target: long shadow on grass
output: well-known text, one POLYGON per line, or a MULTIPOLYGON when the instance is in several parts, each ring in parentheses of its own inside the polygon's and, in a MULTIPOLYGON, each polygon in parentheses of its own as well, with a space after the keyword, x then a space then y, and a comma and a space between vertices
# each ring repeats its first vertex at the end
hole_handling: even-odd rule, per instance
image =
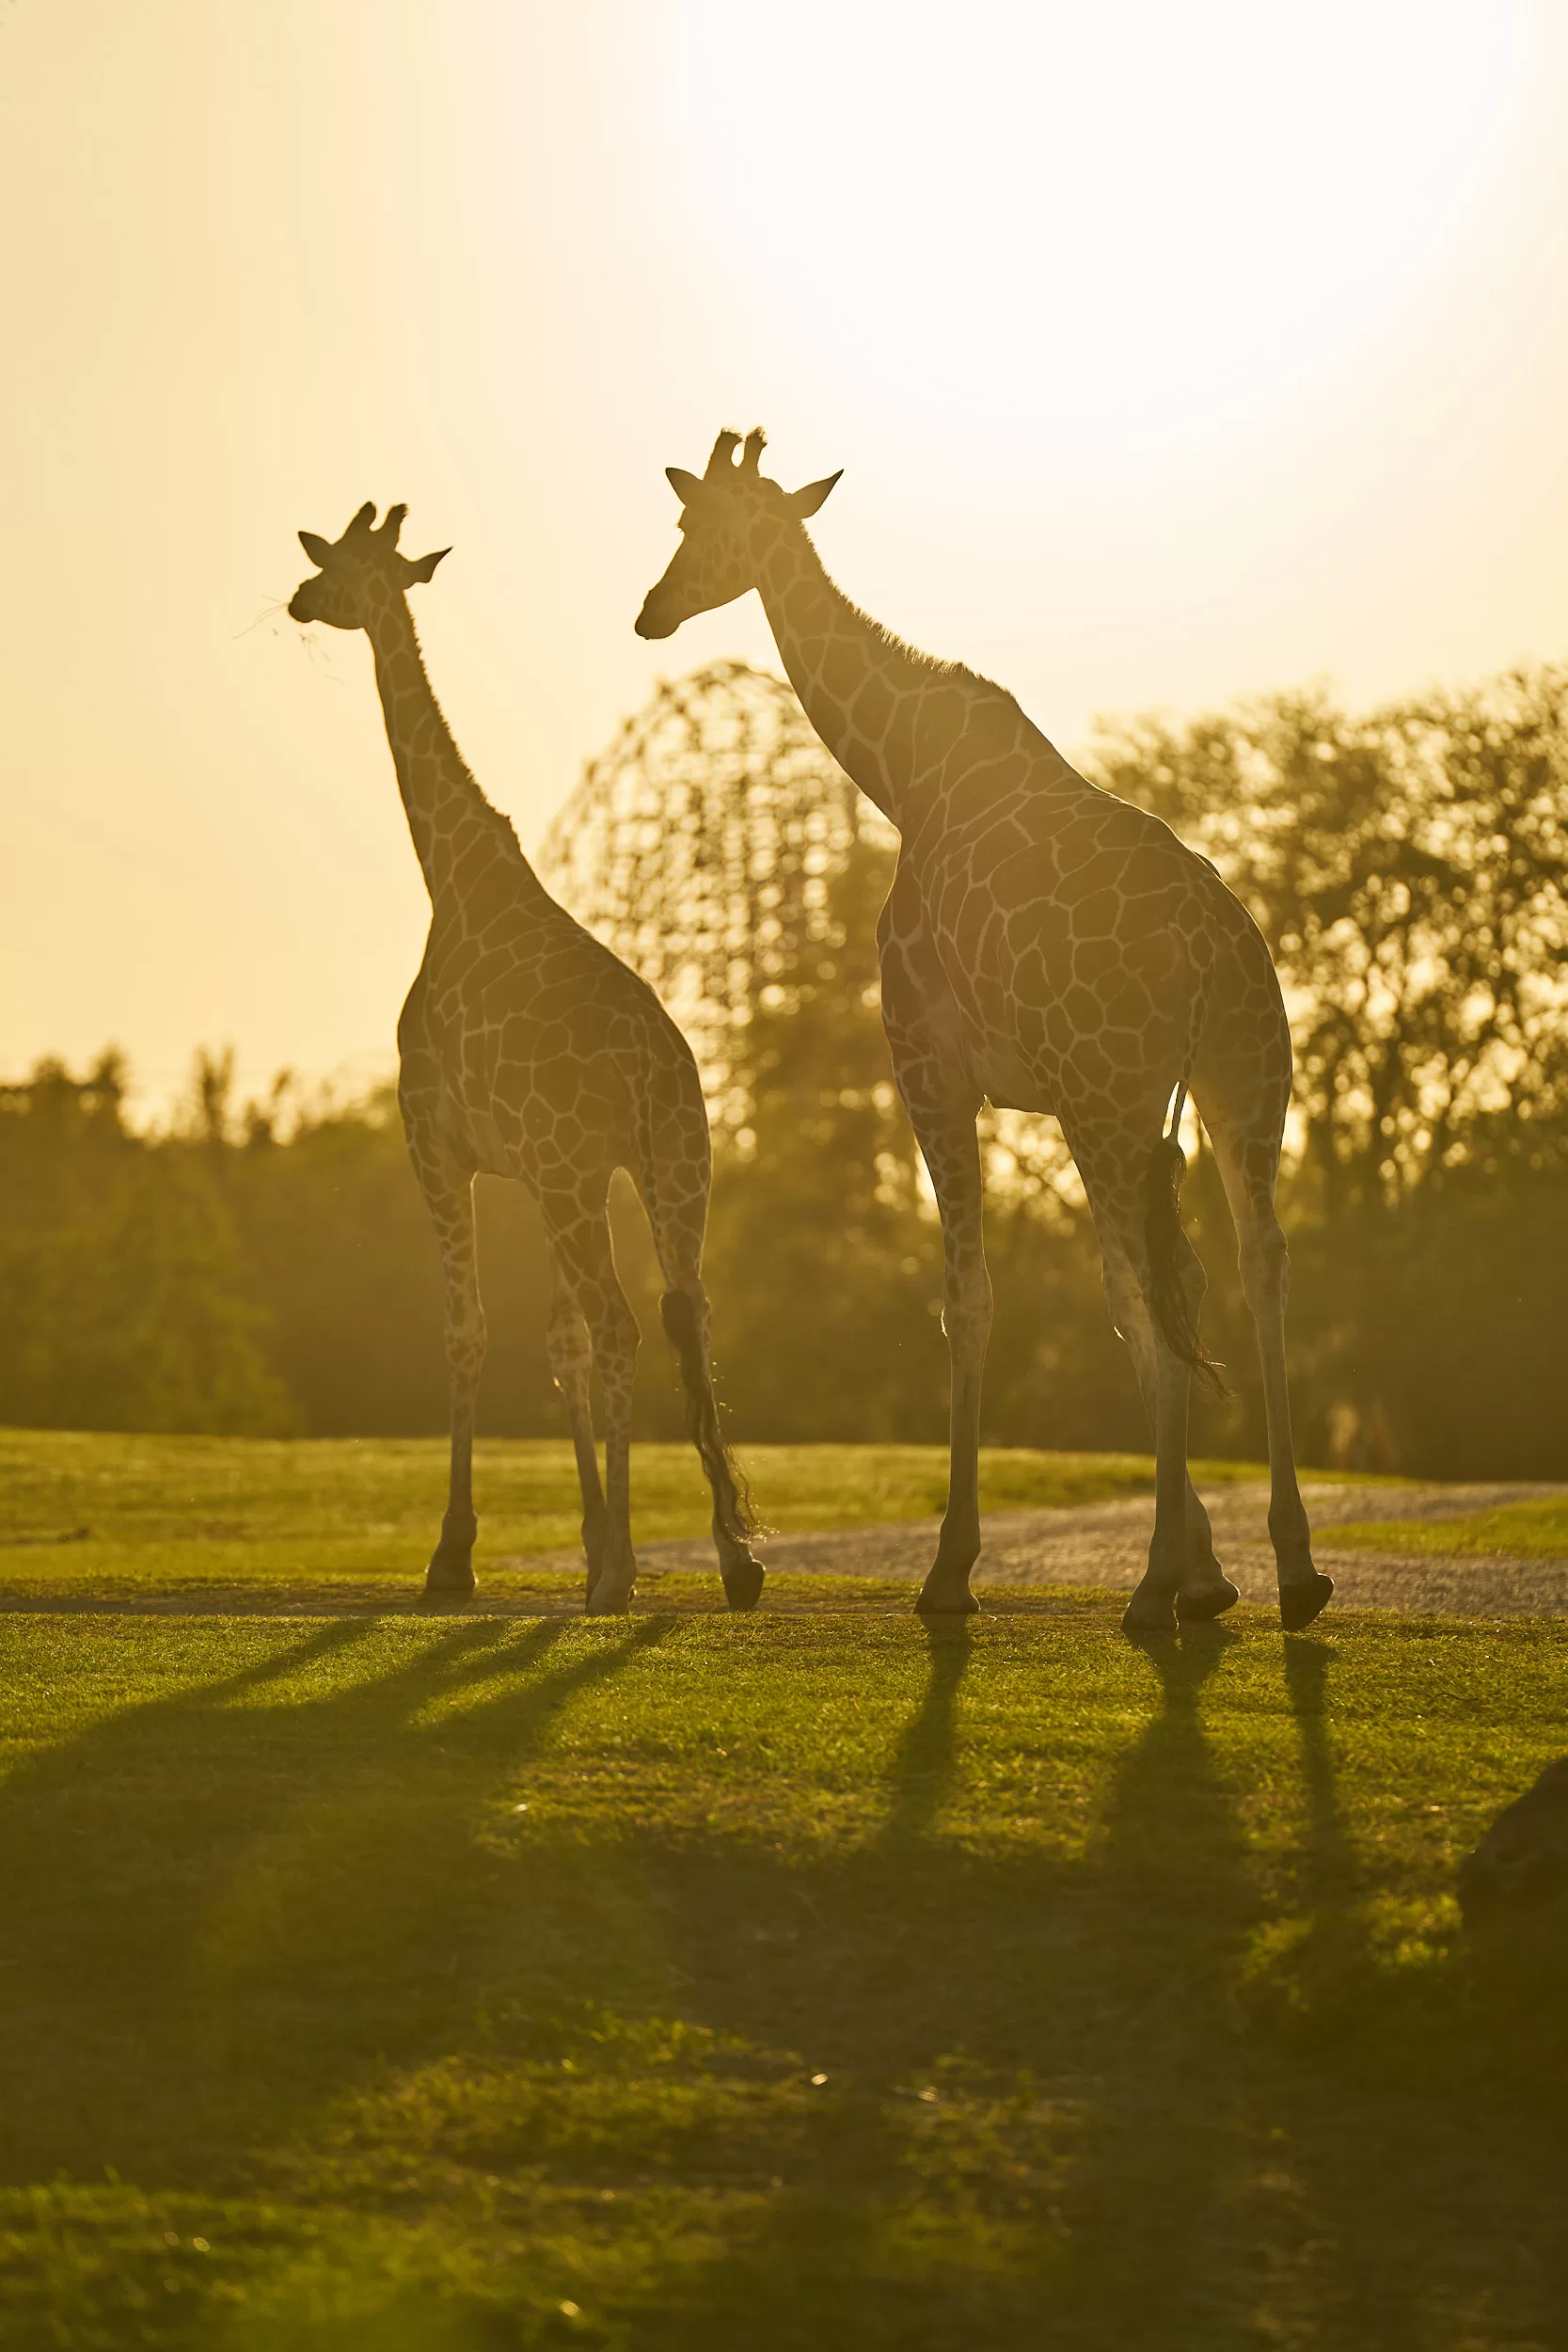
MULTIPOLYGON (((1491 2342, 1536 2341, 1519 2330, 1549 2310, 1560 2330, 1568 2320, 1568 2246, 1560 2228, 1535 2228, 1539 2192, 1561 2168, 1561 2149, 1539 2140, 1531 2162, 1530 2106, 1560 2112, 1562 1948, 1546 1970, 1527 1942, 1493 1953, 1470 1947, 1453 1921, 1433 1922, 1425 1899, 1411 1902, 1409 1919, 1376 1917, 1366 1864, 1356 1853, 1338 1792, 1332 1689, 1339 1660, 1334 1641, 1318 1634, 1284 1640, 1284 1680, 1299 1742, 1306 1820, 1295 1889, 1304 1932, 1259 1986, 1258 2020, 1296 2063, 1280 2076, 1277 2118, 1318 2231, 1332 2241, 1340 2314, 1353 2312, 1362 2336, 1391 2352, 1418 2352, 1451 2340, 1491 2342), (1338 2157, 1342 2111, 1357 2108, 1360 2161, 1351 2169, 1338 2157), (1477 2249, 1489 2247, 1495 2277, 1485 2283, 1477 2249)), ((1413 1746, 1402 1803, 1422 1809, 1432 1794, 1419 1745, 1413 1746)))
MULTIPOLYGON (((1420 2303, 1419 2102, 1389 2132, 1393 2172, 1358 2219, 1368 2166, 1335 2176, 1365 2112, 1354 2055, 1236 1999, 1261 1905, 1241 1823, 1239 1774, 1220 1771, 1204 1708, 1237 1650, 1226 1628, 1198 1629, 1087 1679, 1098 1722, 1130 1720, 1085 1837, 989 1832, 985 1792, 965 1776, 964 1707, 974 1649, 968 1629, 931 1634, 922 1690, 890 1757, 883 1818, 863 1840, 751 1837, 744 1809, 686 1817, 657 1710, 609 1708, 583 1757, 599 1793, 625 1784, 625 1817, 568 1803, 540 1833, 506 1839, 509 1804, 531 1801, 527 1765, 576 1708, 652 1645, 689 1638, 675 1618, 623 1628, 337 1626, 232 1677, 112 1718, 24 1771, 0 1794, 0 1872, 19 1893, 13 2086, 0 2088, 8 2177, 118 2168, 145 2185, 246 2184, 293 2129, 301 2136, 289 2195, 383 2214, 415 2184, 433 2210, 481 2211, 490 2175, 515 2175, 556 2198, 539 2230, 654 2236, 641 2271, 605 2266, 618 2335, 641 2352, 923 2352, 1065 2345, 1126 2352, 1526 2342, 1541 2297, 1510 2271, 1478 2287, 1468 2337, 1420 2303)), ((1286 1652, 1306 1781, 1303 1904, 1336 1984, 1360 1953, 1320 1665, 1286 1652)), ((1081 1657, 1061 1695, 1085 1707, 1081 1657)))
POLYGON ((1286 1643, 1282 1679, 1299 1737, 1307 1811, 1299 1880, 1312 1947, 1299 2017, 1284 2018, 1243 1993, 1263 1904, 1241 1820, 1245 1785, 1219 1769, 1202 1717, 1206 1692, 1239 1645, 1223 1626, 1147 1645, 1161 1705, 1116 1767, 1084 1855, 954 1833, 966 1641, 934 1636, 927 1689, 898 1748, 883 1832, 845 1863, 764 1873, 731 1856, 725 1878, 673 1861, 696 2015, 752 2048, 792 2048, 824 2081, 780 2122, 770 2150, 731 2142, 730 2167, 693 2143, 679 2157, 693 2184, 765 2161, 783 2183, 709 2265, 664 2281, 635 2320, 639 2347, 787 2352, 802 2342, 867 2352, 946 2352, 951 2344, 1105 2346, 1105 2352, 1252 2352, 1264 2342, 1399 2348, 1534 2340, 1544 2312, 1559 2310, 1548 2193, 1497 2117, 1480 2201, 1463 2147, 1480 2122, 1474 2087, 1450 2116, 1417 2095, 1433 2019, 1418 1992, 1386 1989, 1342 2049, 1335 2018, 1374 1992, 1326 1719, 1327 1647, 1286 1643), (1380 2031, 1395 2045, 1381 2064, 1386 2097, 1367 2096, 1380 2031), (742 1933, 753 1920, 768 1930, 762 1960, 742 1933))
POLYGON ((338 1623, 171 1697, 124 1708, 15 1772, 0 1789, 0 1887, 4 1888, 7 2028, 0 2053, 0 2179, 17 2182, 116 2169, 152 2185, 185 2180, 220 2187, 261 2139, 275 2138, 390 2049, 406 2056, 444 2045, 495 1886, 496 1859, 473 1835, 475 1775, 443 1712, 477 1691, 499 1717, 487 1784, 535 1750, 571 1700, 667 1634, 664 1620, 608 1629, 590 1651, 550 1670, 564 1627, 536 1624, 517 1637, 494 1621, 442 1629, 338 1623))
POLYGON ((1258 2341, 1249 2320, 1212 2285, 1230 2187, 1248 2141, 1243 2093, 1227 2063, 1227 1997, 1248 1914, 1240 1836, 1200 1728, 1200 1694, 1229 1646, 1223 1629, 1148 1647, 1161 1706, 1115 1772, 1099 1826, 1081 1860, 1017 1840, 1002 1850, 935 1828, 958 1774, 958 1701, 971 1651, 964 1630, 932 1635, 927 1688, 897 1750, 882 1832, 848 1861, 777 1874, 733 1867, 723 1891, 705 1870, 683 1871, 681 1911, 702 1929, 687 1948, 698 2013, 751 2048, 792 2042, 826 2079, 780 2130, 768 2157, 784 2185, 710 2266, 661 2287, 636 2317, 639 2345, 794 2347, 804 2342, 882 2352, 946 2352, 954 2344, 1239 2347, 1258 2341), (761 1918, 781 1959, 759 1962, 742 1926, 761 1918))
POLYGON ((951 1626, 927 1626, 926 1634, 929 1649, 929 1673, 926 1695, 900 1741, 892 1769, 892 1798, 883 1832, 885 1839, 895 1847, 927 1832, 956 1772, 958 1742, 956 1710, 960 1687, 973 1657, 973 1638, 967 1619, 951 1626))

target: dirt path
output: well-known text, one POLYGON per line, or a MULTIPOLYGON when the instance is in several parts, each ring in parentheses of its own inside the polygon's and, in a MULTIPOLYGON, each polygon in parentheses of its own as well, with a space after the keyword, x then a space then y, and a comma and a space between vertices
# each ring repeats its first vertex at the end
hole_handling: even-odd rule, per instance
MULTIPOLYGON (((1568 1613, 1568 1561, 1370 1551, 1334 1546, 1334 1526, 1367 1519, 1432 1521, 1563 1492, 1558 1486, 1525 1484, 1384 1487, 1324 1482, 1303 1487, 1315 1530, 1314 1553, 1318 1565, 1336 1579, 1338 1605, 1415 1613, 1488 1615, 1568 1613)), ((977 1588, 1071 1584, 1128 1590, 1142 1574, 1152 1519, 1152 1499, 1140 1496, 1075 1509, 1036 1509, 992 1514, 984 1522, 985 1550, 974 1580, 977 1588)), ((939 1523, 933 1518, 859 1530, 771 1537, 762 1549, 769 1568, 919 1581, 930 1563, 939 1523)), ((1261 1483, 1218 1487, 1207 1496, 1219 1558, 1246 1600, 1269 1601, 1275 1597, 1275 1562, 1266 1531, 1267 1489, 1261 1483)), ((642 1545, 638 1556, 644 1568, 713 1571, 713 1551, 705 1541, 642 1545)), ((503 1563, 517 1568, 580 1565, 576 1555, 566 1553, 503 1563)))

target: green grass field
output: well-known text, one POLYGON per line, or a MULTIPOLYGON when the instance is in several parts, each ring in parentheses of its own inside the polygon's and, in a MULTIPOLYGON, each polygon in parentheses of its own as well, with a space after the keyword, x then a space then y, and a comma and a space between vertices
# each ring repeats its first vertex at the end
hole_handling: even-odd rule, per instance
POLYGON ((1077 1595, 928 1637, 898 1594, 872 1614, 651 1616, 636 1623, 0 1617, 8 1705, 0 1822, 5 1999, 0 2113, 0 2341, 9 2345, 386 2348, 586 2344, 691 2352, 1037 2347, 1545 2347, 1566 2340, 1563 1944, 1549 1923, 1477 1947, 1460 1930, 1449 1891, 1455 1857, 1563 1741, 1568 1627, 1343 1619, 1288 1642, 1258 1612, 1199 1637, 1131 1647, 1107 1604, 1077 1595))
MULTIPOLYGON (((500 2352, 575 2344, 642 2352, 1559 2352, 1567 2340, 1568 1920, 1551 1911, 1478 1936, 1459 1922, 1453 1869, 1488 1820, 1568 1743, 1568 1620, 1473 1623, 1336 1613, 1295 1639, 1256 1609, 1180 1638, 1129 1645, 1109 1595, 1027 1591, 971 1625, 927 1632, 902 1585, 778 1576, 775 1613, 727 1617, 707 1577, 653 1576, 633 1621, 584 1622, 578 1576, 541 1566, 504 1580, 527 1615, 146 1615, 83 1608, 94 1558, 119 1591, 410 1579, 440 1502, 441 1451, 18 1436, 6 1439, 11 1607, 0 1633, 0 2345, 9 2352, 500 2352)), ((806 1449, 752 1464, 775 1525, 929 1509, 930 1450, 883 1450, 806 1449)), ((487 1448, 500 1552, 573 1511, 562 1449, 487 1448)), ((1145 1484, 1147 1465, 1038 1455, 989 1460, 990 1500, 1085 1500, 1145 1484)), ((673 1449, 640 1453, 645 1534, 698 1532, 703 1501, 673 1449)))
MULTIPOLYGON (((445 1507, 447 1446, 439 1439, 288 1441, 98 1435, 0 1430, 0 1588, 116 1597, 153 1589, 189 1593, 206 1587, 311 1588, 340 1581, 405 1589, 421 1577, 445 1507)), ((779 1532, 849 1527, 939 1514, 945 1501, 946 1452, 938 1446, 819 1446, 752 1447, 743 1454, 763 1522, 779 1532)), ((480 1577, 498 1559, 573 1549, 578 1542, 579 1506, 571 1450, 567 1443, 489 1440, 476 1448, 475 1486, 482 1528, 475 1561, 480 1577)), ((1149 1457, 989 1449, 981 1457, 984 1508, 1088 1502, 1153 1489, 1149 1457)), ((711 1503, 689 1446, 647 1444, 633 1450, 634 1537, 641 1543, 706 1534, 711 1503)), ((1196 1465, 1210 1482, 1260 1476, 1247 1464, 1196 1465)))

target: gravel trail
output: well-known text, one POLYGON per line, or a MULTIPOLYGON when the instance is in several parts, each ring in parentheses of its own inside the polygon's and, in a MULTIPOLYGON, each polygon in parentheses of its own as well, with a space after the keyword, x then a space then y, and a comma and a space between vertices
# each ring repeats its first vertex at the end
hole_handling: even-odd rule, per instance
MULTIPOLYGON (((1568 1614, 1568 1559, 1375 1552, 1334 1545, 1334 1528, 1354 1521, 1406 1519, 1428 1522, 1562 1493, 1562 1486, 1529 1483, 1392 1486, 1315 1481, 1302 1488, 1314 1527, 1315 1564, 1336 1580, 1335 1605, 1441 1614, 1568 1614)), ((1130 1591, 1142 1574, 1152 1520, 1152 1497, 1141 1496, 1069 1509, 1031 1509, 991 1514, 982 1523, 985 1548, 974 1580, 976 1589, 1066 1584, 1130 1591)), ((769 1537, 760 1549, 770 1570, 921 1581, 934 1552, 939 1521, 933 1518, 863 1529, 769 1537)), ((1275 1563, 1267 1534, 1267 1486, 1250 1483, 1218 1487, 1206 1496, 1221 1563, 1246 1600, 1270 1601, 1275 1597, 1275 1563)), ((643 1544, 638 1561, 646 1569, 714 1571, 713 1549, 705 1541, 643 1544)), ((576 1554, 504 1562, 512 1567, 581 1565, 576 1554)))
MULTIPOLYGON (((1426 1525, 1503 1504, 1568 1495, 1568 1486, 1528 1483, 1389 1486, 1317 1480, 1303 1486, 1313 1525, 1315 1562, 1337 1581, 1333 1606, 1459 1616, 1568 1615, 1568 1559, 1366 1550, 1335 1544, 1335 1529, 1354 1521, 1412 1521, 1426 1525)), ((1128 1592, 1142 1574, 1154 1511, 1148 1495, 1069 1509, 1037 1508, 991 1514, 983 1521, 984 1549, 974 1581, 983 1603, 988 1588, 1004 1607, 1007 1596, 1064 1585, 1128 1592)), ((414 1577, 404 1590, 339 1577, 272 1591, 255 1584, 127 1593, 52 1590, 46 1582, 0 1589, 0 1613, 196 1614, 316 1616, 420 1613, 427 1608, 414 1577)), ((932 1518, 855 1530, 772 1536, 759 1547, 772 1571, 919 1582, 934 1553, 939 1522, 932 1518)), ((1220 1561, 1247 1601, 1272 1602, 1276 1589, 1266 1524, 1268 1486, 1250 1481, 1206 1494, 1220 1561)), ((483 1564, 474 1613, 571 1615, 581 1609, 578 1594, 541 1595, 506 1572, 552 1568, 581 1576, 579 1550, 509 1556, 483 1564)), ((659 1572, 695 1571, 712 1584, 712 1606, 721 1605, 712 1545, 703 1540, 643 1544, 638 1553, 645 1576, 639 1605, 682 1611, 709 1605, 697 1585, 658 1585, 659 1572)))

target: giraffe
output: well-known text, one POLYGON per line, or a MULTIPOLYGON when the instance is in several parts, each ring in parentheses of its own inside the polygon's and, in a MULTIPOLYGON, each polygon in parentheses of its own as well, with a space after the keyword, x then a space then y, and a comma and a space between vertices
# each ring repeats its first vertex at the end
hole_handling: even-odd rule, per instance
POLYGON ((750 1549, 750 1502, 721 1436, 710 1380, 710 1312, 700 1273, 710 1177, 710 1136, 697 1067, 688 1043, 651 989, 550 898, 523 855, 510 822, 489 803, 460 755, 428 680, 404 591, 430 580, 447 549, 413 561, 398 551, 405 507, 392 506, 378 529, 366 503, 335 544, 306 531, 298 535, 317 572, 301 583, 288 608, 293 619, 368 634, 400 792, 433 907, 425 955, 399 1021, 399 1100, 414 1168, 439 1241, 444 1275, 451 1443, 449 1502, 425 1583, 428 1594, 465 1597, 474 1592, 471 1439, 486 1335, 479 1288, 472 1184, 478 1171, 520 1179, 541 1208, 551 1266, 548 1361, 568 1410, 581 1495, 589 1614, 626 1612, 637 1574, 629 1523, 629 1412, 640 1331, 614 1268, 607 1210, 608 1185, 618 1166, 630 1171, 647 1213, 666 1285, 660 1315, 680 1366, 689 1426, 712 1490, 714 1535, 729 1606, 754 1607, 764 1576, 750 1549), (605 1477, 601 1487, 590 1400, 591 1370, 600 1374, 606 1418, 605 1477))
POLYGON ((1080 777, 1001 687, 909 648, 855 608, 830 579, 805 529, 840 478, 837 473, 788 494, 760 471, 763 434, 720 434, 703 475, 666 469, 681 504, 682 546, 645 600, 635 628, 644 639, 666 639, 688 618, 757 589, 787 675, 827 749, 900 831, 896 873, 879 926, 883 1016, 898 1083, 936 1192, 944 1237, 943 1322, 951 1366, 950 1486, 935 1557, 916 1606, 927 1615, 974 1612, 970 1577, 981 1549, 976 1479, 981 1385, 993 1306, 982 1236, 983 1182, 975 1122, 982 1103, 1057 1116, 1094 1214, 1112 1322, 1128 1343, 1156 1442, 1155 1516, 1147 1565, 1122 1621, 1135 1634, 1220 1615, 1239 1596, 1214 1557, 1210 1521, 1186 1470, 1192 1375, 1219 1381, 1197 1336, 1205 1275, 1179 1220, 1180 1115, 1189 1090, 1209 1131, 1239 1236, 1242 1276, 1262 1360, 1271 1475, 1270 1522, 1284 1627, 1301 1629, 1327 1604, 1333 1581, 1316 1570, 1293 1462, 1284 1340, 1289 1252, 1273 1205, 1293 1059, 1280 988, 1261 934, 1213 868, 1157 819, 1080 777))

